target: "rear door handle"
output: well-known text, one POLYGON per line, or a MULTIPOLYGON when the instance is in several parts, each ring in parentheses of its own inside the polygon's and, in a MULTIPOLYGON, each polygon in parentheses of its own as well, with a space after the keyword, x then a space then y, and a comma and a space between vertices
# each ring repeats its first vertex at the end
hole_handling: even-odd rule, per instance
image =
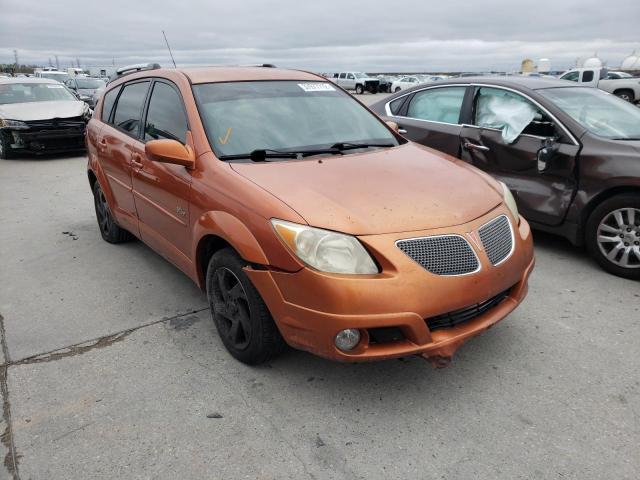
POLYGON ((470 142, 467 141, 463 143, 463 147, 468 150, 487 151, 491 150, 489 149, 491 148, 482 145, 474 144, 470 142))

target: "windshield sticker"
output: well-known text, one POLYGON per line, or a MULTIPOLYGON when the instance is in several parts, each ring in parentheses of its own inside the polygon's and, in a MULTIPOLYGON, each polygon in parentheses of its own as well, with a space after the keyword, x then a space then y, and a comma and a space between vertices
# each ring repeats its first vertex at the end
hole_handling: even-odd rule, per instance
POLYGON ((320 92, 335 91, 334 87, 328 83, 303 83, 297 85, 306 92, 320 92))
POLYGON ((62 85, 47 85, 47 88, 64 88, 64 86, 62 85))
POLYGON ((229 127, 224 138, 222 137, 218 137, 219 143, 223 145, 226 145, 232 133, 232 129, 233 128, 229 127))

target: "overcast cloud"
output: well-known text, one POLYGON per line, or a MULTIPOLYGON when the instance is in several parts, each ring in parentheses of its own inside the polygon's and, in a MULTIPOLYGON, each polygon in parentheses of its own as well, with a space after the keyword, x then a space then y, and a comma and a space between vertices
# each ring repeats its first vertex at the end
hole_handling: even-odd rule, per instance
POLYGON ((367 71, 448 71, 517 70, 523 58, 550 58, 554 70, 572 66, 578 57, 585 58, 596 53, 613 68, 635 49, 640 52, 640 0, 542 0, 523 2, 496 0, 474 1, 446 0, 435 2, 426 0, 366 1, 309 0, 153 1, 0 0, 0 63, 13 63, 13 49, 18 49, 20 63, 47 65, 57 54, 62 68, 79 58, 82 65, 126 64, 151 61, 169 65, 170 61, 160 30, 165 29, 178 65, 209 64, 237 64, 270 62, 282 66, 329 72, 345 68, 367 71))

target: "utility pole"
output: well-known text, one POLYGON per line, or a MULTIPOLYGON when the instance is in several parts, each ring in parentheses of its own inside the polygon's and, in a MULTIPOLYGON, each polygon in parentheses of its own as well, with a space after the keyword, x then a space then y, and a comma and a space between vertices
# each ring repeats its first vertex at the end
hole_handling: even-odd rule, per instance
POLYGON ((15 66, 16 72, 19 67, 19 62, 18 53, 16 49, 14 49, 13 54, 14 52, 15 66))
POLYGON ((56 67, 57 70, 59 70, 59 68, 60 68, 58 55, 55 55, 56 67))
POLYGON ((53 65, 51 58, 50 56, 48 59, 49 68, 50 67, 54 66, 53 65))
POLYGON ((81 68, 80 66, 80 62, 79 58, 76 58, 77 68, 81 68))

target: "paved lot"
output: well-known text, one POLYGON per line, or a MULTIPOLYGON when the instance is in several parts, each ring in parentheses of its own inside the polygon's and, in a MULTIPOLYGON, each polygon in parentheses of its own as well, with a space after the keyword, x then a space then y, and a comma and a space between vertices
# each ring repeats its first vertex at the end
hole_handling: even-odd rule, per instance
POLYGON ((358 366, 332 363, 292 350, 265 367, 251 368, 234 361, 223 349, 205 307, 205 297, 186 277, 138 241, 115 247, 100 240, 81 156, 0 161, 0 304, 2 344, 0 376, 3 406, 0 478, 45 479, 131 478, 168 479, 398 478, 479 479, 517 478, 636 479, 640 468, 640 289, 638 284, 602 273, 592 262, 561 239, 537 234, 537 262, 527 301, 506 320, 462 348, 449 368, 437 371, 419 357, 358 366))

